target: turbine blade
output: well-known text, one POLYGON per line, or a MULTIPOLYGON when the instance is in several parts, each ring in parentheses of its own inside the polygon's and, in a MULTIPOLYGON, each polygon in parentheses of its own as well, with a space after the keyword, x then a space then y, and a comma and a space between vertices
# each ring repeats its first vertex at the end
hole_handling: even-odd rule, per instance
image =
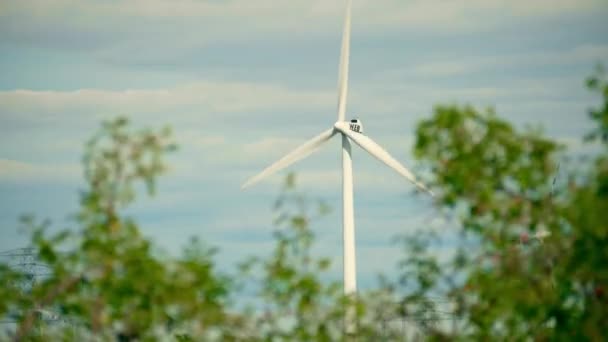
POLYGON ((242 189, 249 187, 266 177, 280 170, 285 168, 306 157, 318 149, 334 135, 336 134, 336 130, 332 128, 326 131, 325 131, 306 142, 271 165, 255 176, 250 178, 242 185, 242 189))
POLYGON ((352 0, 347 0, 346 18, 345 18, 342 41, 340 62, 338 84, 338 121, 345 121, 345 116, 348 88, 349 60, 350 50, 351 13, 352 0))
POLYGON ((362 134, 350 130, 347 123, 337 123, 334 127, 347 136, 362 148, 404 177, 420 189, 432 195, 434 194, 425 186, 417 180, 413 173, 395 159, 379 145, 370 138, 362 134))

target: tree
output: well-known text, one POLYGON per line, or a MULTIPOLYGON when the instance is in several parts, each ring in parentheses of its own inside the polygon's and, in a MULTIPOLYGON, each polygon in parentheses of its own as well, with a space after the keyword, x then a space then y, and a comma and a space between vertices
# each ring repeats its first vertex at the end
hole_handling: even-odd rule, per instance
POLYGON ((93 335, 106 339, 127 340, 162 339, 185 329, 200 336, 225 332, 224 323, 229 321, 225 308, 230 286, 228 279, 216 271, 212 258, 214 251, 195 240, 185 247, 182 258, 161 260, 149 241, 142 236, 136 223, 124 214, 124 210, 135 198, 136 183, 142 181, 146 186, 148 193, 153 194, 156 177, 165 170, 164 155, 174 149, 170 130, 130 132, 126 118, 103 123, 102 128, 86 146, 84 165, 87 188, 82 191, 80 210, 73 221, 77 229, 49 233, 47 223, 40 224, 32 217, 24 217, 23 224, 33 231, 31 242, 39 257, 50 268, 50 275, 35 285, 25 294, 12 287, 22 275, 6 268, 0 269, 0 278, 3 288, 0 298, 0 315, 11 313, 18 318, 19 324, 14 340, 46 340, 51 336, 64 340, 81 340, 93 335), (49 326, 43 337, 35 327, 44 324, 36 315, 42 309, 49 310, 68 320, 68 324, 49 326))
MULTIPOLYGON (((314 202, 295 190, 295 176, 289 175, 275 206, 277 214, 274 249, 269 256, 247 260, 236 275, 229 276, 217 271, 213 258, 215 250, 194 239, 183 250, 183 255, 178 258, 161 257, 162 253, 143 237, 136 222, 125 214, 125 210, 136 198, 137 183, 143 183, 148 193, 153 195, 157 177, 165 171, 164 155, 175 149, 169 129, 137 132, 130 130, 127 119, 120 118, 103 124, 101 129, 87 144, 83 161, 87 186, 81 193, 80 209, 73 221, 75 228, 52 233, 48 222, 39 223, 34 217, 24 217, 22 224, 32 232, 31 244, 41 262, 48 266, 50 274, 27 291, 20 291, 19 283, 26 275, 0 264, 0 315, 17 317, 18 329, 10 336, 15 340, 84 340, 95 339, 124 341, 139 340, 215 340, 262 341, 317 340, 332 341, 340 338, 342 333, 342 319, 347 299, 342 296, 339 283, 321 280, 330 266, 330 259, 313 257, 311 251, 314 237, 309 224, 329 210, 325 204, 314 202), (40 312, 51 312, 61 318, 63 324, 49 324, 40 316, 40 312), (242 301, 250 290, 255 290, 253 306, 234 305, 234 301, 242 301)), ((373 320, 369 318, 373 310, 364 311, 361 303, 359 313, 361 324, 360 335, 379 336, 373 320)))
MULTIPOLYGON (((608 154, 606 134, 608 119, 608 83, 603 73, 599 72, 586 82, 590 89, 600 93, 603 101, 601 108, 590 110, 590 116, 598 126, 586 140, 600 140, 604 147, 599 154, 589 157, 592 161, 568 173, 567 182, 555 182, 558 160, 567 164, 563 147, 533 129, 517 130, 489 110, 481 112, 469 106, 437 106, 432 118, 422 121, 417 128, 416 155, 432 170, 432 183, 438 194, 437 206, 457 219, 459 248, 447 262, 442 262, 430 254, 424 254, 431 244, 419 242, 425 234, 409 242, 414 253, 407 254, 402 264, 407 286, 402 283, 406 295, 403 301, 421 309, 425 304, 424 298, 439 294, 449 299, 458 324, 430 329, 430 336, 487 340, 512 339, 602 340, 604 326, 608 326, 608 305, 605 291, 608 279, 608 221, 606 214, 608 207, 608 154), (531 241, 529 237, 540 231, 549 231, 551 235, 541 241, 531 241)), ((432 241, 434 236, 425 235, 432 241)))
POLYGON ((242 264, 245 277, 240 280, 248 284, 252 289, 259 308, 249 308, 250 313, 243 316, 252 318, 249 322, 250 330, 241 337, 245 340, 282 341, 334 341, 342 339, 344 330, 343 324, 346 308, 354 304, 357 309, 357 337, 363 340, 378 340, 389 338, 394 341, 399 336, 397 330, 379 325, 379 320, 395 300, 383 289, 360 294, 354 303, 353 298, 342 295, 342 283, 326 279, 332 262, 326 257, 315 257, 311 251, 315 238, 310 226, 313 222, 327 213, 330 208, 322 201, 314 201, 296 189, 296 179, 294 174, 288 174, 274 207, 276 214, 274 238, 274 247, 270 255, 264 258, 255 257, 242 264))

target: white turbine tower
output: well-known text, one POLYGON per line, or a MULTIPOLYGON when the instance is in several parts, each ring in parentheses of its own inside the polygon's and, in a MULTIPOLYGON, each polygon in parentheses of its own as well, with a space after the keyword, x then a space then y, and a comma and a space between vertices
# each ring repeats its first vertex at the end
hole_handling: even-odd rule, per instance
POLYGON ((311 139, 268 167, 259 174, 246 181, 241 188, 245 189, 266 177, 291 165, 315 152, 335 135, 341 135, 342 141, 343 195, 343 272, 344 292, 346 296, 354 295, 356 291, 355 235, 354 224, 353 191, 352 161, 351 154, 351 140, 373 156, 400 174, 419 188, 432 194, 424 185, 417 181, 414 175, 380 146, 371 139, 363 134, 363 128, 359 120, 346 121, 345 117, 348 86, 349 56, 350 50, 351 0, 347 0, 346 20, 345 19, 341 52, 338 86, 338 108, 337 122, 330 128, 311 139))

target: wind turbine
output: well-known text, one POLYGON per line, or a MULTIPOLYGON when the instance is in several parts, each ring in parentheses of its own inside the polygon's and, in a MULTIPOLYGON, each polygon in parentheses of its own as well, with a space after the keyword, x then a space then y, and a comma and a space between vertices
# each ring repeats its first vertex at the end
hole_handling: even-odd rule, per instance
POLYGON ((359 120, 345 120, 348 85, 349 57, 350 49, 351 0, 347 0, 346 16, 343 33, 338 84, 338 100, 337 121, 330 128, 309 140, 243 184, 242 189, 249 187, 268 176, 291 165, 316 151, 336 135, 340 135, 342 139, 343 223, 343 258, 344 267, 343 271, 344 291, 345 295, 350 296, 356 294, 355 232, 354 225, 353 190, 353 179, 351 149, 351 141, 355 142, 360 147, 414 184, 421 190, 431 193, 423 184, 419 182, 411 172, 394 158, 379 145, 370 138, 363 134, 363 128, 359 120))

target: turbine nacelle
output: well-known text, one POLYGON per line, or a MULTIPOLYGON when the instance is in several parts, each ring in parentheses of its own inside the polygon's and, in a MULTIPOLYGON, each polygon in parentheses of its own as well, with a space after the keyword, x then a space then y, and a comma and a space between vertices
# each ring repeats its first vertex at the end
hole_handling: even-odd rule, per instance
POLYGON ((349 126, 350 130, 355 132, 363 134, 364 133, 363 126, 360 120, 358 119, 352 119, 351 121, 350 119, 349 126))
POLYGON ((336 131, 340 132, 344 130, 349 130, 356 133, 363 134, 364 132, 363 125, 360 119, 352 119, 349 121, 337 121, 333 126, 336 131))

